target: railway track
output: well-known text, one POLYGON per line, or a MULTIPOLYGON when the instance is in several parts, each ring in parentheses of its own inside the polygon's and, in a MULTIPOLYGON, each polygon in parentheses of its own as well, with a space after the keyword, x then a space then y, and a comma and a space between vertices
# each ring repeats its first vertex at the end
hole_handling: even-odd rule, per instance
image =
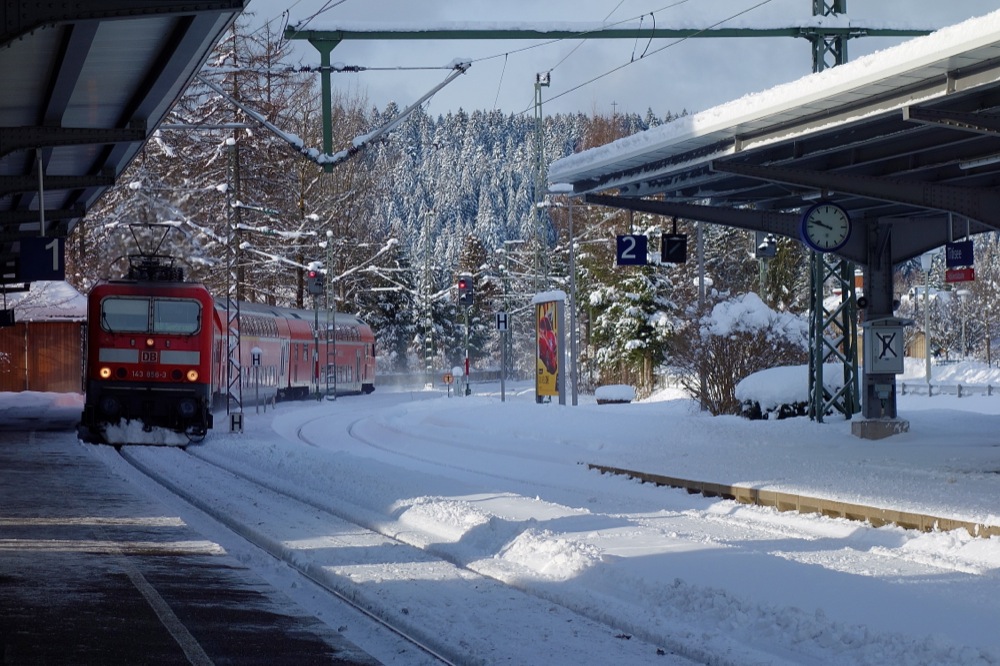
MULTIPOLYGON (((119 451, 120 455, 129 465, 166 490, 293 570, 367 619, 425 655, 431 661, 421 662, 451 665, 462 663, 453 660, 440 653, 400 623, 394 623, 392 617, 369 604, 364 603, 343 584, 337 584, 331 577, 322 575, 322 568, 314 566, 311 562, 295 557, 260 524, 254 525, 246 517, 227 511, 218 497, 199 493, 191 486, 175 479, 171 479, 169 473, 151 459, 146 449, 127 448, 119 451)), ((204 466, 203 472, 214 466, 219 474, 233 474, 203 461, 195 461, 195 457, 186 453, 183 458, 190 463, 204 466)), ((219 487, 232 488, 235 484, 232 478, 225 480, 219 487)), ((261 485, 258 500, 252 503, 257 506, 266 489, 261 485)), ((244 479, 245 484, 256 485, 251 481, 244 479)), ((206 482, 209 476, 202 476, 202 481, 206 482)), ((157 457, 164 457, 158 450, 157 457)))
MULTIPOLYGON (((779 559, 823 571, 868 571, 877 584, 948 575, 977 595, 975 584, 984 567, 975 557, 943 561, 904 544, 900 534, 816 516, 778 517, 775 511, 604 477, 580 464, 576 473, 544 451, 520 451, 480 441, 461 442, 443 429, 442 439, 408 433, 366 409, 309 418, 293 413, 274 430, 289 441, 220 442, 188 451, 129 450, 211 510, 224 512, 234 531, 260 533, 247 537, 312 578, 316 575, 370 612, 403 628, 452 663, 501 662, 508 648, 496 636, 511 636, 545 651, 532 661, 595 663, 825 663, 839 654, 825 643, 797 643, 800 636, 834 636, 833 646, 850 640, 862 624, 810 615, 808 598, 774 607, 752 578, 736 579, 729 568, 711 565, 735 554, 746 567, 767 570, 779 559), (555 612, 571 630, 566 635, 546 636, 514 616, 539 617, 538 612, 555 612), (557 559, 572 551, 589 560, 564 579, 544 574, 548 551, 557 559), (629 577, 630 568, 614 564, 639 552, 667 566, 660 576, 629 577), (764 639, 773 624, 795 641, 764 639), (602 532, 610 528, 634 541, 603 541, 602 532), (762 630, 731 632, 734 611, 739 622, 762 630), (640 620, 635 608, 647 608, 640 620)), ((901 659, 920 649, 886 633, 901 659)))
POLYGON ((726 660, 691 659, 702 650, 650 644, 614 626, 593 620, 545 599, 514 588, 399 539, 373 515, 367 521, 356 518, 365 511, 355 506, 346 511, 310 492, 294 488, 284 479, 205 459, 199 452, 125 447, 120 453, 124 460, 148 478, 280 561, 412 646, 424 656, 414 663, 473 664, 502 662, 508 641, 521 640, 538 630, 529 620, 539 614, 563 616, 564 634, 537 637, 538 663, 551 663, 570 658, 579 663, 633 663, 681 664, 702 663, 730 663, 726 660))

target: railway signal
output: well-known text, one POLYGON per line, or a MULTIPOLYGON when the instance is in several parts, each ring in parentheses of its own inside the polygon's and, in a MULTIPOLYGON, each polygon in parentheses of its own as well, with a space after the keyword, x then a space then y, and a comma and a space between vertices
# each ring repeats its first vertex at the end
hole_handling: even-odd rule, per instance
POLYGON ((306 276, 306 286, 308 293, 314 296, 318 296, 323 294, 325 289, 323 273, 319 270, 315 269, 308 269, 306 276))
POLYGON ((473 305, 474 301, 474 284, 471 274, 461 274, 458 279, 458 301, 460 305, 468 307, 473 305))

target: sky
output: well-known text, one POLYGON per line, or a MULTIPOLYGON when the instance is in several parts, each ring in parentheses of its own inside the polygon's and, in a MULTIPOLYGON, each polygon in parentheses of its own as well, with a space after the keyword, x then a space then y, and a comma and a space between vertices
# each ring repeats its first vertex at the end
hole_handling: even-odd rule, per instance
MULTIPOLYGON (((185 453, 173 447, 123 447, 124 454, 194 498, 204 514, 136 471, 110 446, 81 446, 70 428, 35 432, 32 449, 39 455, 94 455, 109 467, 109 481, 152 499, 170 526, 181 520, 202 536, 206 552, 234 558, 292 601, 390 666, 430 663, 362 625, 298 571, 416 634, 457 663, 590 664, 801 664, 1000 664, 1000 538, 976 538, 962 530, 928 533, 741 504, 596 473, 585 462, 703 481, 731 484, 1000 525, 1000 450, 996 433, 1000 397, 900 396, 900 416, 910 422, 909 432, 877 441, 857 439, 844 419, 751 421, 734 416, 711 417, 677 389, 665 389, 646 402, 599 406, 586 394, 578 407, 535 404, 531 384, 509 382, 502 402, 496 384, 474 384, 472 397, 448 397, 440 388, 403 390, 380 386, 373 395, 281 404, 262 413, 249 409, 241 436, 219 427, 185 453)), ((50 425, 75 422, 82 402, 75 394, 0 393, 0 417, 37 418, 50 425)), ((998 384, 1000 371, 975 363, 935 366, 935 383, 998 384)), ((912 385, 924 383, 923 363, 913 358, 903 378, 912 385)), ((787 373, 772 385, 757 380, 758 396, 786 391, 787 373)), ((113 517, 121 503, 79 509, 113 517)), ((5 555, 31 557, 31 549, 8 548, 5 555)))
MULTIPOLYGON (((382 106, 392 100, 405 107, 445 78, 445 70, 398 71, 403 66, 444 66, 458 58, 474 61, 470 70, 436 95, 426 109, 434 115, 456 110, 497 109, 512 113, 533 113, 535 75, 539 72, 551 72, 551 87, 542 90, 544 113, 571 112, 610 114, 616 111, 643 114, 650 108, 658 116, 684 111, 695 112, 798 78, 812 72, 809 42, 795 38, 688 39, 642 58, 648 44, 624 40, 564 41, 523 51, 532 42, 469 41, 421 42, 343 42, 332 52, 333 63, 394 69, 334 76, 334 86, 350 95, 364 94, 371 104, 382 106), (615 72, 607 73, 633 60, 638 60, 615 72)), ((499 22, 550 26, 554 23, 637 20, 644 15, 642 26, 650 26, 653 12, 658 26, 702 27, 724 21, 725 26, 748 27, 800 25, 811 20, 812 0, 554 0, 544 2, 517 0, 424 1, 400 0, 250 0, 248 7, 254 26, 272 21, 277 30, 286 21, 295 24, 307 20, 311 29, 327 29, 341 22, 364 22, 384 26, 452 22, 499 22)), ((847 14, 852 24, 873 27, 937 28, 996 10, 994 0, 960 0, 946 4, 933 0, 849 0, 847 14)), ((851 40, 848 51, 852 59, 899 43, 901 39, 869 38, 851 40)), ((304 41, 295 50, 302 64, 318 65, 319 54, 304 41)), ((669 40, 655 40, 647 47, 650 52, 671 44, 669 40)))

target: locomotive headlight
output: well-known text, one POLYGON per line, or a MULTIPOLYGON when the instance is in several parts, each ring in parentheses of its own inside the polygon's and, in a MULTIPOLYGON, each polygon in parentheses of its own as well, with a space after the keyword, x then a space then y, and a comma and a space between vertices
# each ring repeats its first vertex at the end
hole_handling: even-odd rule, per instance
POLYGON ((191 382, 197 382, 199 375, 198 370, 192 369, 187 371, 187 380, 191 382))
POLYGON ((146 346, 149 347, 153 347, 155 342, 155 340, 151 337, 146 339, 146 346))
POLYGON ((109 379, 112 373, 110 367, 104 367, 99 368, 99 376, 103 379, 109 379))

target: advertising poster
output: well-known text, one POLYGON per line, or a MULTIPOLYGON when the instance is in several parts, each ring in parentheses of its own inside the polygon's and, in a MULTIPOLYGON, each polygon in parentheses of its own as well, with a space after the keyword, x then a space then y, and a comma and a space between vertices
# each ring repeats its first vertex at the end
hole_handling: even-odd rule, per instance
POLYGON ((558 375, 559 371, 559 358, 557 301, 550 301, 536 304, 536 322, 537 344, 536 363, 537 367, 536 394, 540 396, 555 396, 559 395, 558 375))

